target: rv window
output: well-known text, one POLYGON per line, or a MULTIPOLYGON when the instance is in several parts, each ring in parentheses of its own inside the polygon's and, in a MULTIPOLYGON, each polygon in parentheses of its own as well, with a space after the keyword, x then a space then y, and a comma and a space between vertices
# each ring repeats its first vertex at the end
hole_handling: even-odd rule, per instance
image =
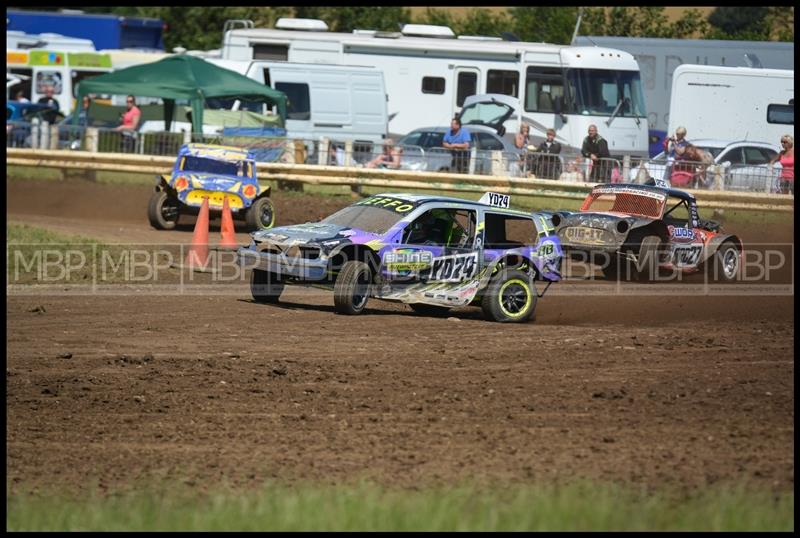
POLYGON ((45 94, 45 88, 52 85, 54 94, 58 95, 62 93, 62 74, 57 71, 41 71, 36 73, 36 92, 40 94, 45 94))
POLYGON ((457 79, 457 97, 456 106, 462 106, 466 97, 474 95, 477 93, 477 74, 473 72, 459 72, 457 79))
MULTIPOLYGON (((555 112, 555 101, 564 95, 564 84, 561 70, 557 68, 551 68, 532 66, 527 68, 526 77, 525 110, 532 112, 555 112)), ((565 109, 561 112, 567 112, 565 109)))
POLYGON ((422 93, 435 94, 444 94, 445 90, 445 79, 440 77, 423 77, 422 84, 422 93))
POLYGON ((275 89, 284 92, 288 98, 287 107, 287 118, 294 120, 310 120, 310 101, 308 84, 298 83, 276 82, 275 89))
POLYGON ((767 112, 767 122, 770 123, 777 124, 794 125, 794 105, 769 104, 767 112))
POLYGON ((486 93, 495 93, 517 97, 518 95, 519 77, 519 73, 515 71, 495 70, 488 70, 487 79, 486 93))
POLYGON ((253 59, 285 61, 288 61, 288 45, 258 44, 253 44, 253 59))

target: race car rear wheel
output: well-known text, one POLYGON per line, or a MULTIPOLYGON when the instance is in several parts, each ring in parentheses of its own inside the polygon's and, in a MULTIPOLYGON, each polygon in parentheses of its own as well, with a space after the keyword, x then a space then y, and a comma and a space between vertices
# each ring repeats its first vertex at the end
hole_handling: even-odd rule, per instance
POLYGON ((353 315, 360 314, 365 308, 369 296, 372 277, 372 271, 367 263, 352 259, 344 264, 334 283, 334 307, 335 311, 342 314, 353 315))
POLYGON ((445 315, 450 311, 449 307, 419 303, 410 303, 409 306, 415 313, 428 316, 441 316, 445 315))
POLYGON ((659 253, 661 249, 661 238, 654 235, 650 235, 642 238, 640 246, 638 251, 636 267, 634 273, 637 280, 644 282, 649 282, 655 280, 658 272, 659 253))
POLYGON ((481 305, 485 316, 490 320, 507 323, 524 322, 530 319, 533 315, 536 307, 537 297, 535 286, 533 279, 529 274, 516 270, 504 270, 492 278, 483 296, 481 305))
POLYGON ((249 229, 253 230, 266 229, 270 228, 274 225, 275 217, 275 212, 274 207, 271 201, 268 197, 263 197, 255 200, 251 206, 245 211, 245 221, 249 229))
POLYGON ((285 285, 278 275, 272 272, 254 269, 251 274, 250 284, 253 298, 256 302, 263 303, 277 303, 285 285))
POLYGON ((715 252, 712 266, 714 272, 712 276, 715 281, 730 282, 735 281, 739 273, 741 262, 741 253, 737 245, 732 241, 724 241, 715 252))
POLYGON ((154 228, 162 230, 171 230, 175 228, 179 219, 180 209, 180 201, 173 197, 171 197, 165 190, 153 191, 148 206, 148 218, 150 223, 154 228))

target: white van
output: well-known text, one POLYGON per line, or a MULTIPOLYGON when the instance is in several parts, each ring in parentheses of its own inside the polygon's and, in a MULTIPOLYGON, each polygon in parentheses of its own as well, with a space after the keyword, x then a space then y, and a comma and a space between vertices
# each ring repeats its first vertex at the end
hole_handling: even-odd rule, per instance
POLYGON ((671 135, 679 125, 687 127, 687 140, 704 139, 765 141, 776 144, 782 135, 794 132, 794 74, 792 70, 762 69, 743 67, 729 67, 683 64, 674 70, 668 128, 671 135))
MULTIPOLYGON (((288 137, 317 140, 322 137, 337 141, 352 140, 356 142, 381 143, 387 134, 388 124, 386 91, 382 72, 376 68, 351 66, 306 64, 259 60, 243 61, 212 59, 208 61, 218 66, 232 70, 285 93, 288 98, 286 128, 288 137)), ((242 104, 237 102, 231 108, 238 109, 242 104)))

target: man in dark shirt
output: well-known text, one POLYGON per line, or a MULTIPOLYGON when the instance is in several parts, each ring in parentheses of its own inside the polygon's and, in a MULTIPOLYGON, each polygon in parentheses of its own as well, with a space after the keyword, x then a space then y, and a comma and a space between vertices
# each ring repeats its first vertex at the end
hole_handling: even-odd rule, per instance
POLYGON ((551 128, 546 130, 546 138, 536 149, 537 160, 536 161, 535 175, 539 178, 552 179, 558 179, 561 173, 561 159, 557 156, 561 151, 561 144, 555 141, 555 130, 551 128))
POLYGON ((58 111, 60 108, 58 100, 54 96, 54 90, 53 86, 47 86, 45 89, 45 95, 38 100, 38 104, 45 104, 58 111))
POLYGON ((583 142, 581 152, 584 157, 591 160, 592 166, 590 177, 591 182, 607 183, 609 181, 610 161, 600 159, 606 159, 610 158, 607 142, 598 134, 596 125, 593 124, 588 127, 588 135, 583 142))

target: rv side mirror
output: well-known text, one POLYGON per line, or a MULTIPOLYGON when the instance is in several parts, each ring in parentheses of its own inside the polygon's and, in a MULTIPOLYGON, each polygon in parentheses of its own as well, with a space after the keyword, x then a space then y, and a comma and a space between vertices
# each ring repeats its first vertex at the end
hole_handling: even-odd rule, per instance
POLYGON ((554 101, 554 109, 555 113, 559 115, 563 123, 567 123, 567 116, 562 112, 564 103, 564 99, 563 96, 557 96, 554 101))

